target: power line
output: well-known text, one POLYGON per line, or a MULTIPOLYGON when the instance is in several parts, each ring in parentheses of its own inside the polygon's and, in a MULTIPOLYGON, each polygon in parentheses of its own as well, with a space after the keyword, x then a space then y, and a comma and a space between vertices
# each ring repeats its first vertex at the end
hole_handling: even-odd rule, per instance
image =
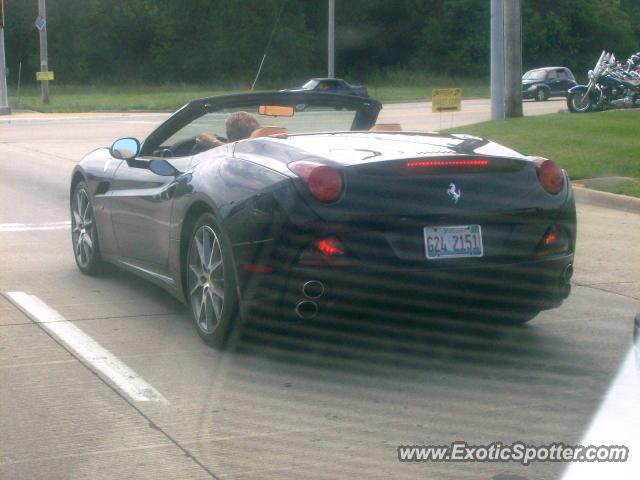
POLYGON ((265 60, 273 38, 275 32, 278 25, 286 3, 286 0, 283 0, 279 11, 277 15, 266 46, 258 69, 256 76, 252 84, 251 89, 253 91, 258 79, 262 69, 265 60))

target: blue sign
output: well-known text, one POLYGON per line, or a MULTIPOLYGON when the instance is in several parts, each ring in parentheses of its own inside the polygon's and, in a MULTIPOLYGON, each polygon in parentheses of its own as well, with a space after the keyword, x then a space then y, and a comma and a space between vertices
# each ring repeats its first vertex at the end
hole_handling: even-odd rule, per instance
POLYGON ((39 16, 35 21, 35 25, 38 30, 41 31, 45 28, 46 24, 46 20, 43 18, 39 16))

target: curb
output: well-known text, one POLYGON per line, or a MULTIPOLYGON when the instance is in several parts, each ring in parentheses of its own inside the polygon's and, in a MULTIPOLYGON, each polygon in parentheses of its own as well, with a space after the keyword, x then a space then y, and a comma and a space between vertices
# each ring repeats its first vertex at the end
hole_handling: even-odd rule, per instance
POLYGON ((600 191, 587 188, 574 183, 572 186, 576 202, 580 203, 587 204, 624 211, 632 213, 640 214, 640 198, 600 191))

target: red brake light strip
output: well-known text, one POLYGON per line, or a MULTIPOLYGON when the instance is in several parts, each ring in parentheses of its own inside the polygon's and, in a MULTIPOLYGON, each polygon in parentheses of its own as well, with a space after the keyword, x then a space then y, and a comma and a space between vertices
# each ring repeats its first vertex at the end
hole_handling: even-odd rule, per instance
POLYGON ((477 160, 439 160, 417 161, 410 161, 406 163, 406 166, 410 168, 419 167, 443 167, 466 166, 488 166, 489 161, 485 159, 479 159, 477 160))

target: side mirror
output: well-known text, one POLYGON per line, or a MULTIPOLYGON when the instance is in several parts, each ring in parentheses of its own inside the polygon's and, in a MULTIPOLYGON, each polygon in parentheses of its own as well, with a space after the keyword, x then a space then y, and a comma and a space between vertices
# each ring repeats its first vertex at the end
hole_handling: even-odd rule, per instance
POLYGON ((181 172, 179 171, 172 165, 167 161, 162 159, 154 159, 149 162, 148 167, 150 171, 157 175, 162 176, 178 176, 181 172))
POLYGON ((115 141, 111 146, 109 150, 110 153, 114 158, 124 160, 131 160, 135 158, 140 152, 140 143, 137 139, 133 138, 122 138, 115 141))

